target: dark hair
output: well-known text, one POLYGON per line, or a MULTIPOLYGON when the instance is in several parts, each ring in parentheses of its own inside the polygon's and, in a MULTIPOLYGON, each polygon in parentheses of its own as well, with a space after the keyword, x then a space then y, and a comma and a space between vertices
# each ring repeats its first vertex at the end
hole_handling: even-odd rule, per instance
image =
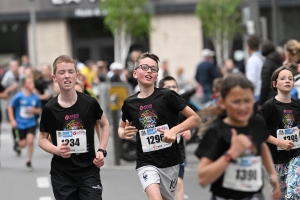
POLYGON ((270 40, 267 40, 263 42, 261 48, 263 57, 264 56, 266 56, 275 51, 275 48, 273 44, 270 40))
POLYGON ((135 70, 138 66, 140 61, 141 60, 145 58, 149 58, 155 61, 157 64, 158 65, 159 60, 158 56, 157 56, 154 54, 147 52, 142 54, 138 57, 138 58, 135 63, 135 70))
POLYGON ((259 48, 259 41, 258 37, 254 36, 250 36, 247 41, 247 44, 251 50, 258 50, 259 48))
POLYGON ((278 68, 273 72, 273 73, 271 77, 271 88, 276 92, 277 92, 277 88, 275 86, 274 88, 273 82, 277 83, 277 80, 280 72, 284 70, 289 70, 293 75, 293 73, 289 67, 287 66, 282 66, 278 68))
POLYGON ((213 82, 213 88, 215 88, 217 92, 220 92, 222 86, 223 80, 223 78, 221 77, 217 78, 215 78, 213 82))
POLYGON ((252 83, 246 78, 244 74, 240 73, 233 73, 226 76, 226 77, 223 81, 220 93, 222 98, 225 99, 225 98, 232 88, 239 86, 244 89, 251 89, 252 92, 254 92, 254 87, 252 83))
POLYGON ((177 87, 177 81, 175 80, 176 79, 171 76, 167 76, 163 78, 159 81, 159 88, 163 88, 166 81, 173 81, 171 80, 175 81, 177 87))

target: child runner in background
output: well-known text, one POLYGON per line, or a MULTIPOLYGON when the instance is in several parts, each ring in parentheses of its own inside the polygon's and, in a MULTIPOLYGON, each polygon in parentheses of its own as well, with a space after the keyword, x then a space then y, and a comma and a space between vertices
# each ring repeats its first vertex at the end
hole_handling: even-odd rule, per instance
MULTIPOLYGON (((185 164, 185 152, 184 139, 189 140, 191 137, 191 130, 186 130, 177 135, 177 139, 178 145, 183 161, 184 162, 180 164, 180 167, 178 177, 177 185, 175 193, 175 200, 183 200, 184 198, 184 189, 183 180, 185 164)), ((177 94, 178 92, 178 86, 176 81, 173 77, 169 76, 165 76, 167 77, 162 78, 159 83, 159 88, 167 88, 176 92, 177 94)), ((179 123, 183 122, 186 118, 185 116, 180 113, 179 116, 179 123)))
POLYGON ((182 161, 176 138, 177 134, 196 126, 201 122, 199 117, 176 92, 160 88, 155 88, 154 84, 157 80, 159 67, 158 66, 159 59, 156 55, 149 53, 142 53, 137 60, 133 74, 134 78, 137 79, 140 91, 126 99, 122 107, 122 119, 118 131, 118 135, 123 139, 130 139, 136 134, 137 146, 137 152, 136 169, 143 188, 150 200, 166 200, 174 199, 175 191, 178 177, 179 165, 182 161), (179 111, 188 118, 178 125, 179 111))
POLYGON ((252 84, 243 74, 237 73, 227 75, 223 81, 219 103, 220 108, 226 111, 226 115, 217 119, 207 130, 204 134, 203 138, 198 147, 196 154, 200 159, 198 170, 198 177, 200 185, 204 187, 211 184, 212 200, 225 200, 229 199, 250 200, 264 200, 262 192, 263 184, 262 163, 270 175, 274 190, 272 197, 274 200, 281 196, 276 172, 273 166, 272 158, 268 148, 265 142, 269 135, 266 127, 262 118, 257 116, 253 116, 254 94, 254 89, 252 84))
POLYGON ((271 86, 278 94, 274 97, 266 102, 260 109, 258 113, 265 118, 267 126, 271 131, 271 134, 267 140, 274 161, 274 165, 278 175, 279 179, 280 188, 283 195, 280 199, 284 199, 291 200, 300 199, 299 186, 300 188, 300 173, 299 169, 300 165, 300 145, 299 130, 298 128, 300 124, 300 106, 298 102, 292 99, 290 93, 294 86, 294 78, 292 73, 288 67, 284 66, 274 71, 271 77, 271 86))
POLYGON ((32 171, 32 162, 31 164, 32 159, 37 122, 36 119, 36 115, 41 113, 41 102, 38 96, 33 92, 34 88, 34 81, 33 77, 27 77, 22 79, 22 91, 16 94, 13 98, 8 107, 8 113, 9 119, 11 126, 14 130, 17 138, 19 138, 18 146, 23 148, 28 145, 27 155, 26 170, 28 171, 32 171))

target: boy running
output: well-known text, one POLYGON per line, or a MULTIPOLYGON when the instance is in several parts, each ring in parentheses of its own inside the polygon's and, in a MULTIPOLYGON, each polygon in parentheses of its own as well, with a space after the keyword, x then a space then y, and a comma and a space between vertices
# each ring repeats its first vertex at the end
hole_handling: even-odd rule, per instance
POLYGON ((183 162, 180 153, 176 139, 177 134, 196 126, 201 122, 199 117, 176 92, 160 88, 155 88, 154 85, 157 80, 159 59, 156 55, 149 53, 144 53, 137 59, 133 73, 134 78, 137 79, 140 90, 141 91, 127 98, 124 102, 122 109, 122 118, 118 132, 121 139, 129 139, 136 135, 137 145, 137 154, 136 167, 143 189, 150 200, 155 199, 174 199, 174 195, 178 178, 179 164, 183 162), (188 118, 178 125, 179 111, 188 118))
POLYGON ((102 185, 99 173, 100 169, 104 164, 104 158, 107 154, 106 149, 109 137, 109 123, 99 104, 96 99, 75 90, 75 86, 78 75, 74 61, 71 57, 63 55, 54 60, 53 67, 53 79, 59 86, 60 90, 60 94, 48 102, 45 106, 42 112, 40 125, 39 146, 46 151, 53 154, 50 173, 53 191, 56 200, 64 200, 68 199, 77 200, 102 200, 102 185), (99 144, 98 148, 94 148, 94 127, 96 123, 100 124, 102 131, 98 136, 99 144), (50 134, 53 143, 48 140, 50 134))
POLYGON ((37 95, 33 93, 34 87, 34 81, 32 77, 27 77, 22 79, 22 91, 16 94, 13 98, 8 107, 8 113, 9 119, 11 126, 14 130, 18 142, 18 146, 23 148, 27 145, 28 147, 26 169, 28 171, 32 171, 32 167, 31 163, 33 151, 34 144, 35 132, 37 124, 36 119, 36 114, 40 114, 41 110, 41 103, 37 95))

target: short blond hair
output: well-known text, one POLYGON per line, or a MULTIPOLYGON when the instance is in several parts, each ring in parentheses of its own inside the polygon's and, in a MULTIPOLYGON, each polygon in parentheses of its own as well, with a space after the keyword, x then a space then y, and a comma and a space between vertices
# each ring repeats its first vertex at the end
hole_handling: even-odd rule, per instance
POLYGON ((75 71, 77 72, 76 65, 75 66, 75 61, 70 56, 66 55, 62 55, 58 57, 54 60, 53 65, 53 75, 55 75, 57 69, 57 65, 60 63, 64 62, 66 63, 70 63, 74 64, 75 71))

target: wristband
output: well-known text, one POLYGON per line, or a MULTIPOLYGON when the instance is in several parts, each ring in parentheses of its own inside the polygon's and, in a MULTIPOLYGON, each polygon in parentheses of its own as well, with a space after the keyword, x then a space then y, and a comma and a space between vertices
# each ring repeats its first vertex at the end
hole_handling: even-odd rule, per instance
POLYGON ((228 151, 223 154, 223 155, 225 159, 225 161, 230 162, 235 162, 235 161, 232 157, 228 152, 228 151))

